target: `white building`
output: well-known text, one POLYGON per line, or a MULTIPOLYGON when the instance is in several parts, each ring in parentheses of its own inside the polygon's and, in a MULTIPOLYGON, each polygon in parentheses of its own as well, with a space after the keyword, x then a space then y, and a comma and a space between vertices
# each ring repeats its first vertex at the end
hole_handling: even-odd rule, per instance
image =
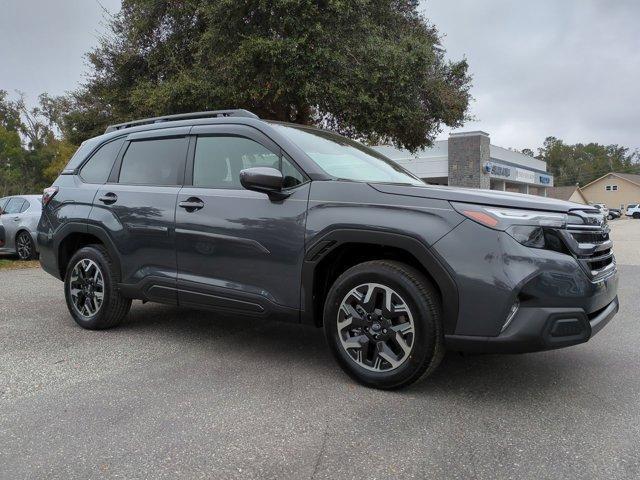
POLYGON ((518 152, 490 144, 489 135, 483 131, 452 133, 448 140, 436 141, 431 148, 424 149, 412 154, 408 151, 385 145, 373 147, 378 151, 397 162, 422 179, 431 184, 449 185, 500 190, 541 195, 546 195, 546 187, 553 187, 553 176, 548 173, 546 162, 518 152))

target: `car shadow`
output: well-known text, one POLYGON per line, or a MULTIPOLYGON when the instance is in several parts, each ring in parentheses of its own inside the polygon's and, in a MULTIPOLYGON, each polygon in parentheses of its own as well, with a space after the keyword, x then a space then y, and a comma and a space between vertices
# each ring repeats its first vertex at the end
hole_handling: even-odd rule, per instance
MULTIPOLYGON (((206 355, 218 355, 220 351, 235 352, 245 358, 255 358, 256 362, 283 362, 291 369, 302 368, 306 376, 310 373, 337 378, 350 386, 354 382, 345 375, 335 375, 339 370, 328 349, 322 330, 309 326, 245 317, 239 317, 203 311, 151 304, 142 306, 138 304, 118 330, 124 335, 135 333, 146 335, 161 335, 163 339, 204 350, 206 355)), ((598 354, 590 349, 578 350, 570 349, 518 355, 464 355, 454 352, 447 352, 440 366, 430 377, 407 388, 392 392, 398 395, 419 395, 432 396, 456 394, 490 403, 521 402, 529 398, 543 399, 548 391, 554 391, 557 399, 559 389, 564 389, 568 397, 574 386, 593 381, 593 376, 601 374, 598 370, 598 354)))

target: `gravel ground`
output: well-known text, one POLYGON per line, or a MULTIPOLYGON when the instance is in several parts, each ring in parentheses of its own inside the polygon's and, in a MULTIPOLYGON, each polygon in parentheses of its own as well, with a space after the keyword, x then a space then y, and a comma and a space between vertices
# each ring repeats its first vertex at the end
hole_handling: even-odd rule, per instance
POLYGON ((125 325, 103 333, 78 329, 65 309, 61 283, 37 269, 0 271, 0 479, 172 478, 554 478, 640 478, 640 344, 638 287, 640 276, 640 222, 621 221, 613 226, 621 277, 621 313, 589 343, 558 351, 516 356, 448 356, 433 377, 399 393, 375 391, 353 384, 332 361, 320 330, 300 326, 234 318, 223 319, 207 313, 136 302, 125 325))

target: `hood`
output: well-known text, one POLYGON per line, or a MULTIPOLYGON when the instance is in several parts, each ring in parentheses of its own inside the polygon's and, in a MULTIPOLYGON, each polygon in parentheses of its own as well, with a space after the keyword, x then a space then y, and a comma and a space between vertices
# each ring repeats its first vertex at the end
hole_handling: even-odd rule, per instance
POLYGON ((369 184, 372 188, 383 193, 398 195, 428 198, 458 202, 504 207, 563 212, 567 212, 571 210, 595 210, 593 207, 547 197, 491 190, 470 189, 464 188, 428 185, 418 186, 387 184, 369 184))

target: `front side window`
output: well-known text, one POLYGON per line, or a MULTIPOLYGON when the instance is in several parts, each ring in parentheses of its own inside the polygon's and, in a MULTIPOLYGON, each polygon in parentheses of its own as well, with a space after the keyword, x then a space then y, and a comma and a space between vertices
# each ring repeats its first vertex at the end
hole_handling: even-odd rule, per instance
POLYGON ((119 151, 124 141, 124 137, 105 144, 98 149, 81 169, 80 176, 85 182, 90 183, 104 184, 108 178, 119 151))
POLYGON ((304 176, 286 159, 274 153, 259 143, 244 137, 232 136, 202 136, 197 139, 194 161, 193 178, 193 185, 198 187, 221 188, 242 189, 239 178, 241 170, 254 167, 270 167, 280 170, 283 174, 285 188, 294 186, 304 182, 304 176))
POLYGON ((185 137, 181 138, 164 138, 148 140, 139 140, 130 142, 122 160, 119 178, 119 183, 125 184, 166 186, 179 184, 178 172, 183 163, 186 153, 187 142, 185 137))
POLYGON ((6 198, 0 198, 0 213, 1 215, 4 211, 4 208, 7 202, 8 202, 8 198, 4 197, 6 198))
POLYGON ((24 213, 30 206, 30 202, 28 200, 24 200, 23 204, 20 209, 20 213, 24 213))
POLYGON ((274 123, 272 126, 300 148, 328 174, 338 179, 367 182, 396 183, 414 185, 425 185, 422 181, 383 155, 357 142, 328 131, 302 127, 296 127, 274 123))
POLYGON ((17 197, 13 197, 8 202, 4 213, 9 214, 16 214, 21 212, 22 207, 25 202, 25 200, 21 198, 17 197))

